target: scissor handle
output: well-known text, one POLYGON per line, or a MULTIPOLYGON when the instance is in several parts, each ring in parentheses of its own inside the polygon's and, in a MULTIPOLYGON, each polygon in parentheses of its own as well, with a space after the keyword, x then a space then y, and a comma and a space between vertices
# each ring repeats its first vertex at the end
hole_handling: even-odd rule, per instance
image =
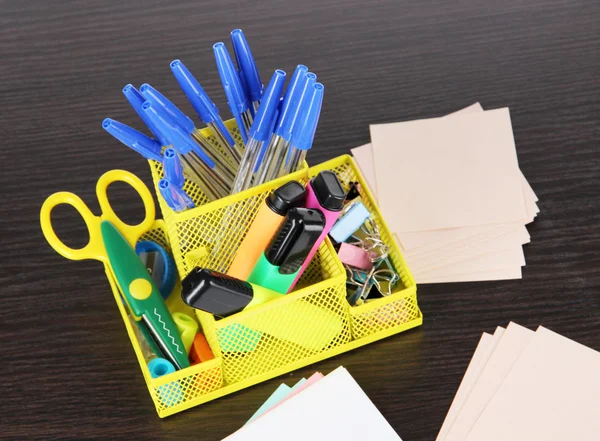
POLYGON ((75 194, 68 192, 58 192, 48 197, 43 204, 40 213, 40 219, 42 231, 48 242, 59 254, 68 259, 74 260, 95 259, 108 263, 103 243, 100 227, 101 219, 93 215, 85 203, 75 194), (79 249, 75 249, 68 246, 57 236, 53 228, 51 217, 51 213, 54 208, 62 204, 69 205, 76 209, 83 219, 88 229, 89 237, 89 241, 87 245, 79 249))
POLYGON ((122 170, 112 170, 103 174, 97 182, 96 191, 97 196, 102 213, 102 219, 110 221, 125 238, 131 246, 133 248, 140 237, 152 227, 155 219, 155 207, 153 198, 147 186, 135 175, 129 172, 122 170), (107 193, 107 189, 110 184, 117 181, 127 183, 136 190, 142 200, 145 210, 145 217, 138 225, 131 225, 124 222, 117 216, 108 200, 107 193))

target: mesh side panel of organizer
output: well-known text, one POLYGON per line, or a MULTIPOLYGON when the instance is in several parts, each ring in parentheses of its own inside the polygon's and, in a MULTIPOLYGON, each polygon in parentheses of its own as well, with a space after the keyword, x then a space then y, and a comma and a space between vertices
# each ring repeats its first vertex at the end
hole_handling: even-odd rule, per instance
POLYGON ((289 294, 291 301, 282 301, 272 307, 264 307, 252 314, 242 315, 233 322, 215 322, 216 338, 222 354, 224 379, 229 384, 266 373, 289 364, 327 351, 350 341, 351 335, 348 314, 348 305, 345 299, 345 282, 339 276, 341 272, 335 261, 335 255, 328 246, 322 246, 303 277, 308 286, 329 278, 335 273, 337 282, 328 284, 319 289, 312 286, 306 289, 297 291, 299 295, 289 294))
POLYGON ((159 386, 151 384, 150 388, 150 392, 159 413, 168 410, 172 411, 179 407, 181 411, 191 406, 190 402, 206 394, 214 391, 222 387, 223 380, 220 363, 214 363, 211 361, 205 363, 210 365, 209 369, 201 364, 185 370, 186 375, 183 377, 159 386))

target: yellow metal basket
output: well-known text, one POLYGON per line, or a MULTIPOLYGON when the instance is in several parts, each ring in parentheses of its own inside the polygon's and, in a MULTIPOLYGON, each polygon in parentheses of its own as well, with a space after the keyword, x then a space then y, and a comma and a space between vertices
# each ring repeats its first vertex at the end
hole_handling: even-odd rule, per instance
MULTIPOLYGON (((156 379, 151 378, 136 335, 114 285, 112 287, 148 387, 160 417, 165 417, 302 367, 423 324, 422 315, 417 303, 416 285, 386 224, 382 217, 366 184, 350 156, 345 155, 311 168, 305 168, 295 173, 219 200, 209 203, 197 187, 188 182, 185 188, 196 204, 196 208, 176 214, 158 197, 165 223, 159 220, 146 236, 171 249, 181 278, 189 273, 196 265, 223 272, 227 270, 243 238, 265 197, 285 182, 295 180, 305 183, 322 170, 334 170, 347 191, 352 181, 361 183, 361 196, 390 251, 389 258, 401 279, 392 294, 352 308, 346 300, 346 273, 330 241, 326 239, 293 292, 281 298, 221 320, 215 320, 211 314, 196 311, 196 316, 216 358, 156 379)), ((167 301, 170 310, 194 313, 181 301, 179 285, 167 301)), ((155 185, 162 176, 162 165, 149 161, 155 185)), ((229 121, 228 126, 237 135, 237 131, 229 121)))

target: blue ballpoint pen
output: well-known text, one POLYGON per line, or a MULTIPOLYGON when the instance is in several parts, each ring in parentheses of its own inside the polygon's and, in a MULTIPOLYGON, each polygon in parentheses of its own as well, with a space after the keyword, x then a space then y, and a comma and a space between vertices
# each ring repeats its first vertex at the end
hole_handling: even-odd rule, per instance
POLYGON ((257 168, 260 157, 261 150, 270 139, 272 134, 273 122, 277 112, 286 75, 284 71, 280 70, 276 70, 271 79, 265 91, 255 119, 250 130, 249 137, 244 156, 241 161, 239 170, 235 180, 232 193, 236 193, 246 189, 252 186, 252 180, 254 172, 257 168))
POLYGON ((161 109, 168 118, 186 134, 192 137, 198 144, 195 150, 200 149, 208 155, 217 165, 217 169, 223 173, 230 188, 238 168, 233 164, 229 158, 224 158, 221 152, 197 130, 192 120, 188 117, 176 106, 162 94, 150 85, 146 83, 140 87, 140 91, 144 98, 151 102, 161 109))
POLYGON ((142 105, 142 110, 165 135, 169 141, 168 145, 172 145, 176 150, 185 167, 191 170, 198 180, 197 183, 202 191, 211 201, 225 196, 229 193, 229 189, 220 176, 215 171, 215 164, 179 126, 171 121, 167 116, 160 113, 160 108, 156 109, 151 102, 147 101, 142 105))
POLYGON ((128 101, 139 116, 146 125, 154 135, 158 142, 163 146, 168 145, 168 141, 158 128, 144 113, 141 108, 146 99, 133 85, 129 84, 124 87, 122 91, 128 101))
POLYGON ((196 207, 190 197, 181 189, 167 179, 161 179, 158 184, 158 187, 161 195, 167 204, 173 211, 178 212, 185 210, 196 207))
POLYGON ((272 138, 260 170, 258 174, 258 179, 257 184, 272 180, 279 176, 285 163, 291 140, 293 130, 298 127, 298 122, 302 117, 303 102, 308 92, 312 87, 316 80, 316 75, 309 72, 305 65, 298 65, 293 75, 284 97, 280 114, 277 121, 272 138))
POLYGON ((241 137, 245 144, 248 142, 248 133, 253 122, 252 115, 250 111, 248 101, 241 83, 238 73, 235 69, 232 61, 224 43, 220 42, 214 45, 213 49, 219 74, 227 99, 230 110, 236 120, 241 137))
POLYGON ((294 130, 288 157, 287 162, 283 169, 283 174, 288 174, 294 172, 305 159, 307 151, 311 148, 318 123, 322 105, 324 90, 324 86, 320 83, 315 83, 310 94, 307 98, 307 103, 304 109, 304 115, 299 130, 294 130))
POLYGON ((212 131, 214 136, 224 149, 228 149, 237 166, 239 165, 243 152, 243 146, 236 142, 228 130, 219 114, 217 106, 212 102, 199 83, 183 63, 179 60, 173 60, 170 65, 172 71, 182 90, 196 111, 199 117, 212 131))
POLYGON ((263 91, 263 87, 256 64, 249 46, 242 30, 236 29, 231 32, 231 38, 239 70, 239 75, 245 90, 248 99, 250 103, 250 108, 254 117, 258 109, 263 91))
POLYGON ((184 170, 180 160, 174 148, 168 148, 164 150, 163 158, 164 156, 163 163, 164 177, 179 188, 183 188, 185 181, 184 170))
POLYGON ((102 127, 115 138, 141 155, 146 159, 151 160, 162 161, 161 148, 160 144, 155 140, 128 126, 112 119, 106 118, 102 123, 102 127))

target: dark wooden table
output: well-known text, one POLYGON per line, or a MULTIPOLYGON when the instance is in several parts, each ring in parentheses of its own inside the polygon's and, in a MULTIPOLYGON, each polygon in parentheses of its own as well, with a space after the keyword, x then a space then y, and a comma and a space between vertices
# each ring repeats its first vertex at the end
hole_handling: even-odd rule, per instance
MULTIPOLYGON (((434 440, 481 333, 513 320, 532 329, 541 324, 600 351, 600 80, 600 1, 529 0, 440 2, 311 0, 299 2, 209 0, 204 2, 125 1, 0 1, 0 81, 2 136, 1 270, 2 296, 1 314, 2 394, 0 439, 219 439, 236 430, 283 380, 289 384, 318 370, 326 374, 341 364, 347 368, 405 441, 434 440), (541 214, 529 229, 533 241, 525 247, 527 263, 522 281, 421 286, 418 294, 426 322, 421 328, 372 344, 163 420, 157 417, 98 261, 71 262, 54 253, 41 234, 38 217, 41 202, 54 191, 71 190, 97 209, 93 188, 98 177, 111 168, 125 168, 151 182, 146 163, 102 131, 101 120, 107 116, 142 127, 120 92, 124 84, 150 82, 192 114, 169 69, 169 61, 180 57, 198 77, 224 113, 228 115, 210 47, 238 26, 245 29, 265 80, 276 67, 291 72, 297 63, 307 64, 327 87, 319 131, 308 161, 316 164, 369 141, 368 124, 444 115, 480 100, 485 108, 510 106, 521 167, 540 199, 541 214)), ((132 191, 112 193, 112 201, 129 220, 139 219, 141 206, 132 191)), ((60 234, 85 240, 85 227, 71 211, 59 212, 60 234)))

